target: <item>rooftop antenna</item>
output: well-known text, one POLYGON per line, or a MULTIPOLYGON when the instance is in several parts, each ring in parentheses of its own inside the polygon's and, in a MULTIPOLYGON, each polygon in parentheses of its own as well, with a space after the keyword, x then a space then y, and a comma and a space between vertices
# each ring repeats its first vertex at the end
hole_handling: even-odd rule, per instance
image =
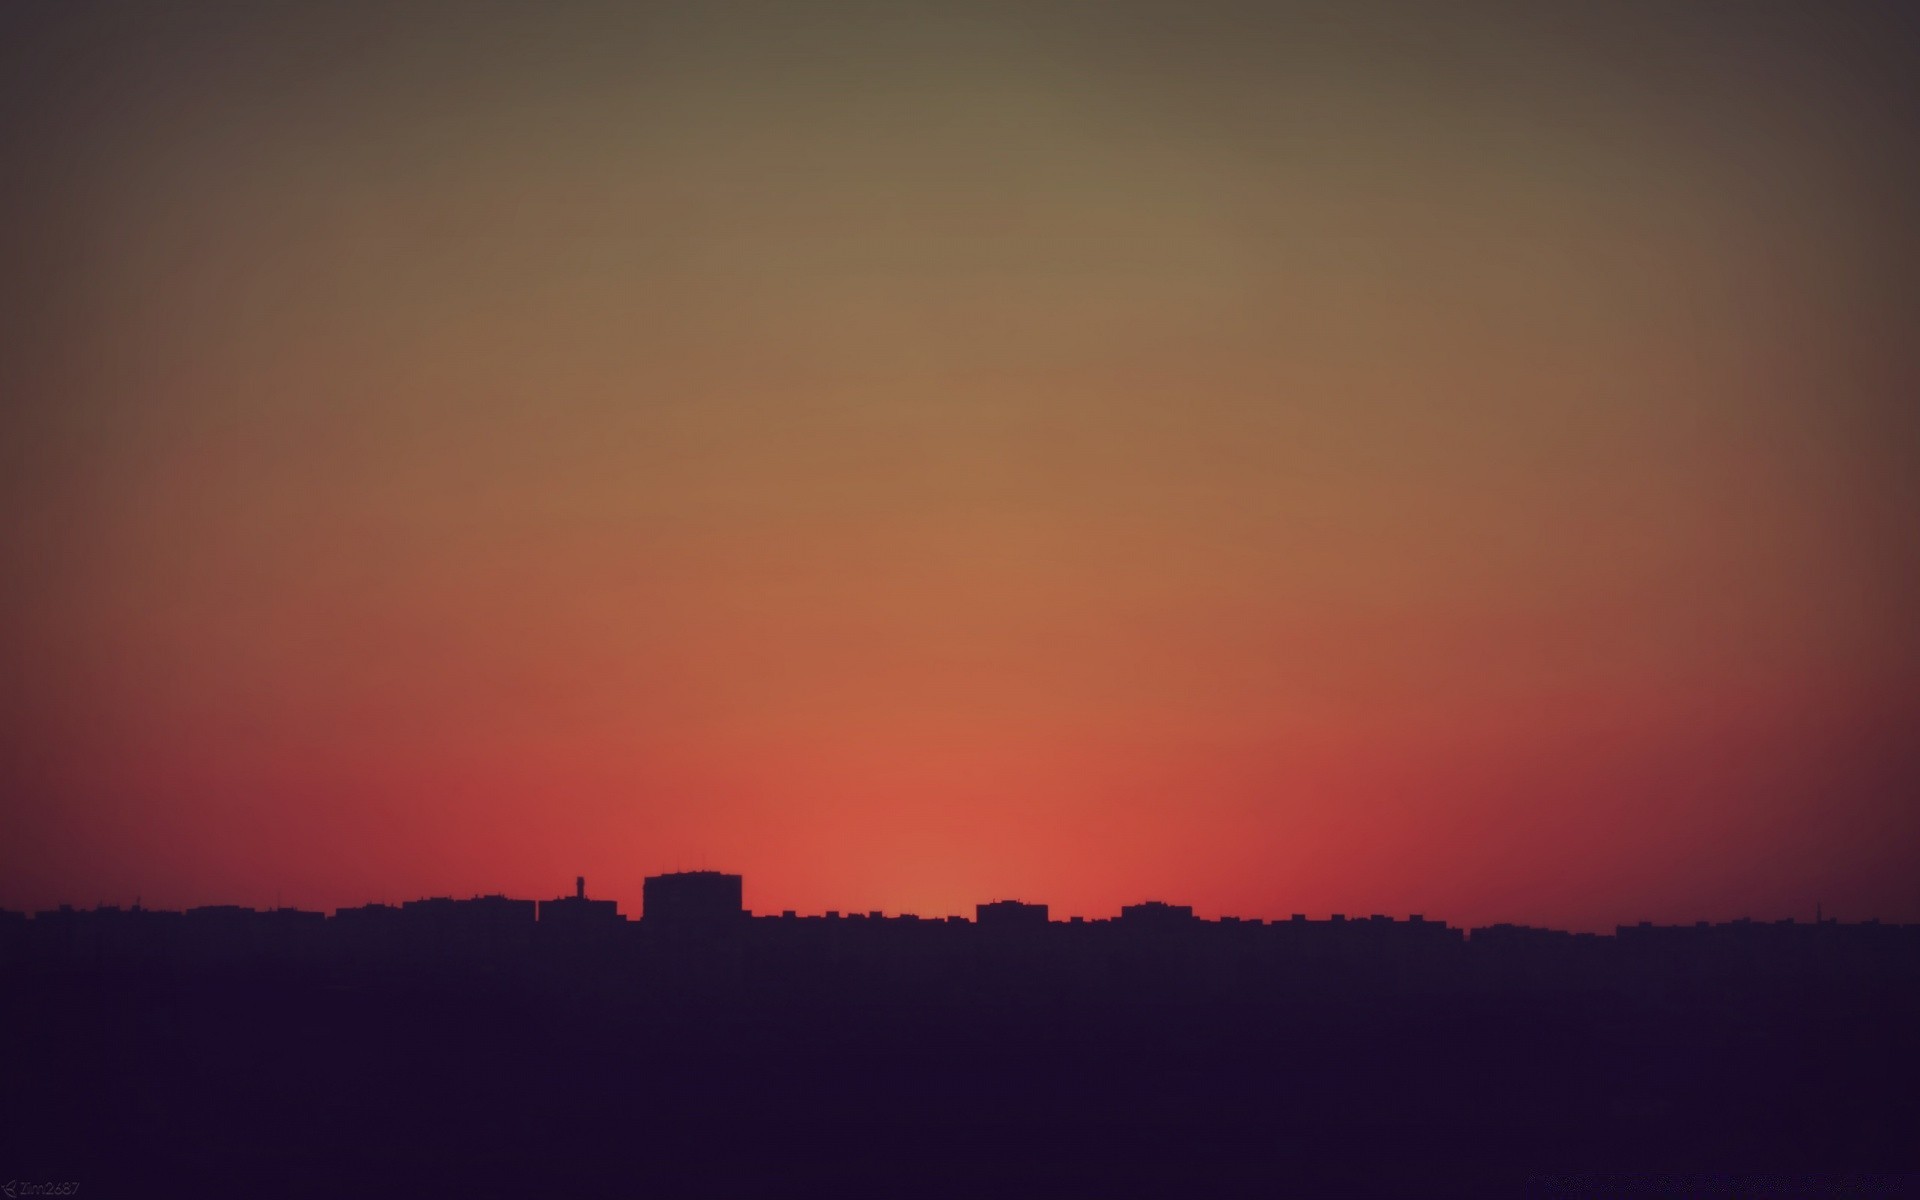
POLYGON ((1823 923, 1823 905, 1817 901, 1816 906, 1816 925, 1823 923))
POLYGON ((576 876, 576 899, 584 900, 584 888, 585 882, 584 875, 576 876))

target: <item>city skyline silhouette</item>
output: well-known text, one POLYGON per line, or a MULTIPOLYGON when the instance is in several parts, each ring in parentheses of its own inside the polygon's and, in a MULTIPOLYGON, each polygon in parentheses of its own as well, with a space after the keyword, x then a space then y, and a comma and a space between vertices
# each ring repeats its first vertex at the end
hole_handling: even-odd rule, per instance
MULTIPOLYGON (((715 880, 728 889, 739 916, 747 919, 792 918, 944 920, 979 922, 982 910, 1001 906, 1033 912, 1042 924, 1074 924, 1132 919, 1149 920, 1172 918, 1203 923, 1243 923, 1254 926, 1290 921, 1381 921, 1432 922, 1425 913, 1386 914, 1372 911, 1308 913, 1291 912, 1282 917, 1223 913, 1210 916, 1196 913, 1194 907, 1146 897, 1119 905, 1108 914, 1058 913, 1046 902, 1001 895, 972 905, 972 913, 926 913, 850 907, 806 911, 777 907, 758 912, 744 903, 744 877, 702 867, 647 876, 644 884, 715 880)), ((217 903, 174 908, 144 904, 137 896, 130 905, 97 901, 91 907, 64 902, 43 909, 12 912, 14 917, 30 917, 36 912, 189 912, 193 911, 302 912, 330 917, 356 909, 399 908, 414 904, 509 899, 503 891, 476 891, 465 896, 424 894, 402 899, 389 897, 320 911, 282 904, 278 895, 270 907, 217 903)), ((1862 914, 1848 918, 1828 912, 1824 902, 1815 901, 1810 922, 1803 919, 1807 914, 1765 920, 1747 916, 1659 923, 1647 918, 1616 922, 1610 930, 1657 925, 1706 927, 1711 925, 1882 924, 1879 914, 1862 914)), ((586 875, 575 876, 575 892, 549 900, 521 900, 514 903, 568 907, 589 904, 620 922, 637 922, 646 919, 645 900, 636 912, 622 911, 619 900, 600 894, 586 896, 586 875)), ((1503 920, 1459 928, 1521 928, 1573 934, 1604 935, 1608 930, 1562 929, 1523 921, 1503 920)))
POLYGON ((21 1073, 0 1095, 0 1153, 13 1153, 25 1177, 133 1184, 161 1176, 272 1192, 339 1187, 370 1174, 428 1189, 514 1193, 557 1186, 600 1194, 643 1186, 676 1194, 867 1189, 1054 1195, 1059 1186, 1161 1195, 1196 1189, 1593 1196, 1597 1187, 1898 1195, 1914 1183, 1920 926, 1835 920, 1632 925, 1602 936, 1506 925, 1465 930, 1419 916, 1201 920, 1185 905, 1143 900, 1109 919, 1063 916, 1034 901, 986 900, 965 916, 750 913, 739 876, 710 870, 648 877, 646 911, 630 920, 577 876, 550 899, 438 897, 319 911, 208 906, 182 911, 103 909, 0 914, 0 1049, 21 1073))

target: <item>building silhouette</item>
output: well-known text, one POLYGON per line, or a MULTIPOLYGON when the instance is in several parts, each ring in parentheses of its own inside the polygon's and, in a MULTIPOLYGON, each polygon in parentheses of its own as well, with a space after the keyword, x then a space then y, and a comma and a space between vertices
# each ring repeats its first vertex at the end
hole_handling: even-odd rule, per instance
POLYGON ((1045 904, 1034 904, 1011 900, 999 900, 976 905, 976 921, 982 928, 1003 929, 1031 929, 1045 926, 1049 920, 1049 907, 1045 904))
POLYGON ((642 921, 650 928, 665 931, 717 931, 735 927, 746 915, 743 900, 742 876, 705 870, 673 873, 649 877, 644 880, 642 921))
POLYGON ((520 953, 531 945, 536 915, 536 902, 494 894, 461 900, 448 897, 433 897, 405 902, 401 907, 401 932, 411 952, 431 956, 437 955, 467 958, 484 958, 520 953))
POLYGON ((1177 929, 1185 926, 1195 920, 1192 906, 1166 904, 1159 901, 1147 901, 1136 905, 1123 906, 1120 913, 1120 920, 1129 925, 1141 928, 1164 929, 1177 929))

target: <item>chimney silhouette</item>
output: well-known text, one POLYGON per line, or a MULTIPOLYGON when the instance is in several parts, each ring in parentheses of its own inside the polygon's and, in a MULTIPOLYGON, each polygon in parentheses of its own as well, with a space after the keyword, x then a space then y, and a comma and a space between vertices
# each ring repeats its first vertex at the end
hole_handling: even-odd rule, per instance
POLYGON ((576 899, 584 899, 584 876, 576 876, 576 899))

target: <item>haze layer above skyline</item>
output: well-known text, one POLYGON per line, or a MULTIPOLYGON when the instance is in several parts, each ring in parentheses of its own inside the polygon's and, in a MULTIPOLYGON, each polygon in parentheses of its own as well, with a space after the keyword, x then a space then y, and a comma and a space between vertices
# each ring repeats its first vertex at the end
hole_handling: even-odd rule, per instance
POLYGON ((977 4, 8 6, 0 21, 0 319, 0 903, 347 904, 436 893, 562 894, 576 873, 636 911, 642 875, 702 865, 744 873, 749 907, 948 912, 1007 896, 1096 916, 1149 896, 1247 916, 1382 912, 1604 928, 1618 921, 1830 914, 1920 920, 1920 634, 1914 34, 1890 5, 977 4))

